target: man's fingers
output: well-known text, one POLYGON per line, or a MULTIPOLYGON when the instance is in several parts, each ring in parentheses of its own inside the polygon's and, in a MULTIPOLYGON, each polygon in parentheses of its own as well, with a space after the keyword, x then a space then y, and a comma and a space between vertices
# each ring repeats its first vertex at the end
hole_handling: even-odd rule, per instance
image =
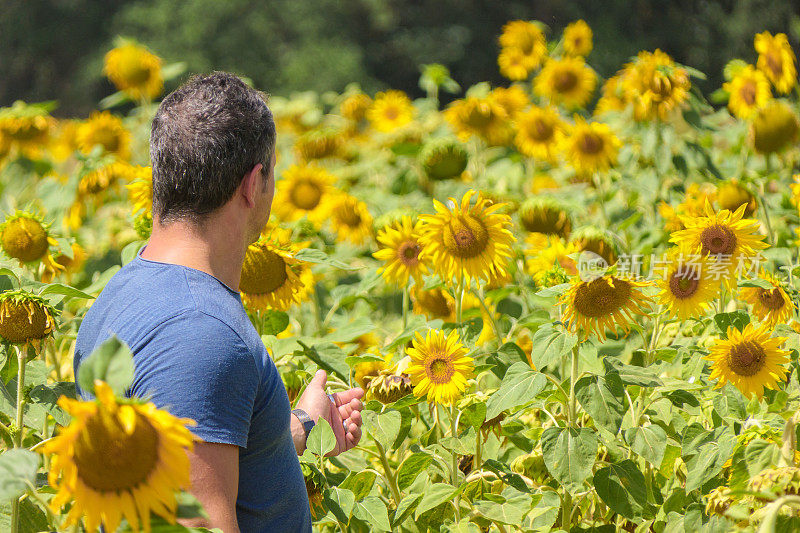
POLYGON ((357 445, 360 440, 362 433, 362 431, 360 427, 354 424, 351 424, 346 436, 347 443, 347 449, 350 449, 357 445))
POLYGON ((347 404, 342 405, 338 408, 340 416, 344 419, 349 418, 355 412, 359 412, 363 409, 363 405, 361 401, 356 399, 353 399, 347 404))
POLYGON ((334 395, 337 400, 336 406, 341 406, 345 405, 349 403, 354 399, 361 399, 364 395, 364 390, 359 387, 335 393, 334 395))
POLYGON ((316 372, 309 385, 313 385, 320 388, 320 389, 324 389, 326 385, 327 379, 327 372, 321 369, 316 372))

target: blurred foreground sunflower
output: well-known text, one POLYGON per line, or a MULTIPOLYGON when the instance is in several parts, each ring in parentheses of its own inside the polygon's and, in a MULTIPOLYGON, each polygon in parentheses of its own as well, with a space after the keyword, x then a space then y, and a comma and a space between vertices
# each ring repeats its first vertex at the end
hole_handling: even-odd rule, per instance
POLYGON ((527 232, 559 236, 563 238, 568 238, 572 229, 571 218, 566 208, 556 200, 545 196, 535 196, 528 199, 523 203, 518 212, 521 224, 527 232))
POLYGON ((728 107, 735 116, 742 119, 749 119, 755 116, 759 108, 763 107, 772 97, 769 81, 763 73, 751 65, 747 65, 735 73, 732 80, 723 84, 723 89, 729 93, 728 107))
POLYGON ((556 161, 559 144, 561 137, 566 129, 566 125, 555 108, 551 107, 541 107, 533 106, 528 110, 516 116, 516 127, 517 131, 514 141, 517 148, 523 155, 551 163, 556 161))
POLYGON ((786 34, 780 33, 773 36, 770 32, 766 31, 754 36, 754 46, 758 54, 757 66, 770 80, 778 92, 785 94, 790 92, 797 82, 796 57, 788 41, 786 34))
POLYGON ((756 112, 750 126, 750 141, 756 152, 767 155, 773 153, 781 152, 797 140, 800 129, 800 121, 791 106, 783 100, 771 100, 756 112))
POLYGON ((551 103, 561 105, 569 109, 582 108, 586 106, 596 88, 597 80, 597 75, 585 62, 582 57, 567 57, 562 59, 550 59, 544 66, 534 81, 534 90, 537 95, 548 99, 551 103))
POLYGON ((593 47, 593 34, 591 28, 584 20, 580 19, 567 25, 563 34, 563 44, 565 53, 570 56, 580 56, 584 57, 590 53, 593 47))
POLYGON ((419 258, 422 247, 420 240, 422 226, 422 222, 418 220, 412 223, 411 217, 404 215, 401 219, 379 231, 376 238, 382 249, 372 254, 377 259, 385 262, 379 271, 387 282, 403 287, 408 284, 409 278, 413 279, 416 286, 420 286, 422 277, 429 273, 428 262, 419 258))
POLYGON ((534 22, 519 20, 507 22, 503 27, 500 36, 498 40, 503 50, 513 49, 518 51, 525 57, 525 61, 529 71, 538 67, 543 61, 547 54, 547 43, 543 32, 540 26, 534 22))
POLYGON ((88 532, 95 532, 102 524, 106 531, 115 531, 124 517, 134 531, 150 531, 150 513, 155 513, 174 523, 177 506, 174 491, 190 488, 189 461, 186 450, 191 450, 195 439, 185 426, 193 421, 174 417, 167 412, 158 409, 151 403, 143 404, 133 400, 118 400, 106 382, 95 381, 95 401, 79 401, 61 397, 57 404, 73 417, 72 422, 55 437, 45 442, 39 451, 52 459, 48 482, 57 492, 49 506, 57 514, 65 504, 71 504, 64 526, 78 528, 82 518, 88 532))
POLYGON ((577 118, 574 126, 568 129, 568 134, 561 140, 561 149, 570 164, 578 173, 591 175, 597 172, 603 172, 616 165, 618 152, 621 146, 621 142, 608 125, 597 122, 587 122, 581 118, 577 118))
POLYGON ((407 372, 414 387, 413 393, 419 397, 427 396, 428 403, 451 405, 463 394, 474 367, 473 359, 467 355, 467 350, 460 341, 457 331, 453 330, 448 334, 438 330, 431 330, 424 338, 418 331, 412 342, 412 347, 406 350, 411 359, 407 372))
POLYGON ((366 112, 366 117, 374 128, 378 131, 383 132, 390 132, 408 124, 413 120, 415 112, 412 102, 404 92, 396 90, 392 90, 384 92, 379 92, 376 96, 371 106, 366 112))
POLYGON ((277 217, 283 220, 290 221, 296 220, 306 216, 310 221, 318 224, 324 221, 330 212, 330 205, 334 191, 332 185, 335 179, 333 175, 320 166, 310 165, 293 165, 283 172, 282 179, 273 204, 273 209, 277 217))
POLYGON ((779 348, 787 339, 783 337, 770 337, 770 328, 766 323, 756 327, 751 323, 742 331, 730 326, 727 331, 727 339, 718 339, 705 358, 712 362, 710 379, 718 381, 715 388, 719 388, 729 381, 747 397, 762 397, 765 388, 778 389, 778 382, 784 379, 787 371, 784 365, 789 362, 788 352, 779 348))
POLYGON ((105 55, 103 71, 117 88, 134 99, 139 100, 144 99, 151 100, 160 95, 163 89, 163 78, 161 72, 161 61, 159 57, 151 53, 144 47, 135 43, 126 43, 111 50, 105 55))
POLYGON ((79 125, 76 134, 76 142, 81 151, 86 154, 90 153, 95 146, 100 145, 106 153, 113 154, 124 160, 129 160, 130 154, 131 133, 123 125, 121 119, 113 115, 108 111, 94 112, 87 121, 79 125))
POLYGON ((511 230, 511 220, 508 215, 496 213, 504 204, 492 204, 478 194, 474 205, 471 205, 471 198, 476 194, 474 190, 470 190, 462 198, 460 204, 451 198, 452 209, 434 198, 434 206, 437 214, 419 216, 423 223, 421 241, 423 245, 421 259, 430 262, 443 279, 478 279, 489 280, 492 275, 505 275, 508 258, 512 257, 511 244, 515 240, 511 230))
POLYGON ((363 244, 372 234, 372 226, 373 220, 365 203, 350 195, 342 193, 333 198, 330 213, 330 221, 339 241, 348 241, 357 245, 363 244))
POLYGON ((513 133, 507 112, 503 106, 490 96, 481 98, 470 96, 464 99, 454 101, 444 112, 444 116, 461 141, 465 141, 474 136, 481 138, 490 146, 503 146, 511 140, 513 133))
POLYGON ((574 332, 582 332, 587 335, 592 333, 605 340, 607 330, 616 330, 618 326, 627 332, 636 315, 646 314, 650 303, 650 298, 644 295, 641 289, 649 284, 647 283, 606 275, 589 281, 575 280, 570 288, 560 299, 559 305, 565 305, 564 321, 568 324, 568 328, 574 332))

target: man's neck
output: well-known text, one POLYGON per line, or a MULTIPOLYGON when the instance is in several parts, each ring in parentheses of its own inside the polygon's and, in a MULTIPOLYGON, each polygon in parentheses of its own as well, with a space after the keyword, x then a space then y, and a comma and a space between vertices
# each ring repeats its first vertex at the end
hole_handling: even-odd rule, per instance
POLYGON ((238 290, 242 266, 247 248, 242 235, 236 233, 235 224, 226 224, 224 220, 208 220, 199 227, 185 220, 179 220, 165 226, 154 220, 152 235, 142 255, 144 259, 160 262, 181 265, 205 272, 215 277, 231 288, 238 290))

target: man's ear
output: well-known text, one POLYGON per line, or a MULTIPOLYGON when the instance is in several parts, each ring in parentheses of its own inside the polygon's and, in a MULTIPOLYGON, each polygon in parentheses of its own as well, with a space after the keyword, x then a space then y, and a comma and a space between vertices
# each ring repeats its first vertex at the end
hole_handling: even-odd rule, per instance
POLYGON ((247 206, 251 208, 255 206, 258 187, 258 180, 262 180, 261 175, 262 164, 258 163, 245 175, 240 185, 240 193, 247 206))

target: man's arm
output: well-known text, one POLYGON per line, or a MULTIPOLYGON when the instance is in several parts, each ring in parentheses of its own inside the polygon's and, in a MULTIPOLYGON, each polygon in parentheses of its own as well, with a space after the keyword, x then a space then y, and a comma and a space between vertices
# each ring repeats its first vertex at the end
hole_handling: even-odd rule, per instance
POLYGON ((238 492, 239 472, 239 447, 234 445, 202 442, 195 443, 194 452, 187 452, 191 463, 191 492, 202 505, 209 518, 182 520, 181 524, 188 527, 220 528, 224 533, 239 533, 235 507, 238 492))

